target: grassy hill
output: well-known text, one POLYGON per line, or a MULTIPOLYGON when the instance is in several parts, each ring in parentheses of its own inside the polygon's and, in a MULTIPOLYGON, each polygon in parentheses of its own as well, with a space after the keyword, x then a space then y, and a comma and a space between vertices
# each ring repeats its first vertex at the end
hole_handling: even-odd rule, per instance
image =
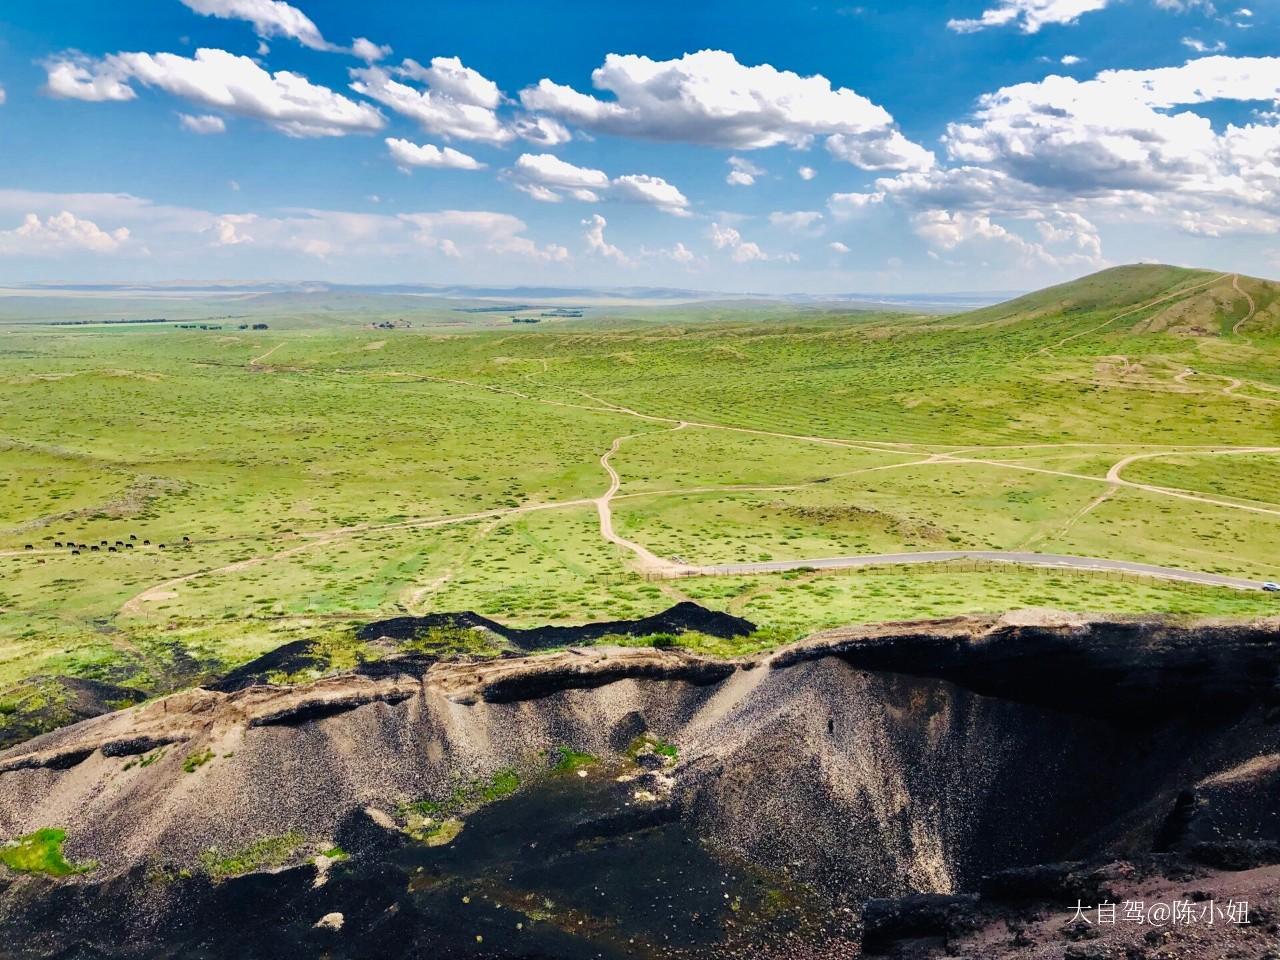
POLYGON ((1135 264, 1112 268, 964 315, 966 321, 977 324, 1056 318, 1090 319, 1099 313, 1127 311, 1152 303, 1150 311, 1136 310, 1130 325, 1138 329, 1189 335, 1275 335, 1280 327, 1280 283, 1256 278, 1153 264, 1135 264))
POLYGON ((1280 534, 1280 350, 1275 283, 1168 267, 1121 267, 967 315, 718 310, 652 321, 383 330, 343 321, 321 329, 209 330, 26 326, 0 331, 0 687, 28 676, 69 674, 150 691, 297 639, 340 651, 353 624, 393 613, 472 609, 519 626, 648 615, 685 596, 744 616, 784 636, 839 623, 1045 605, 1095 611, 1275 612, 1272 596, 1003 566, 646 580, 628 550, 602 539, 595 501, 610 484, 599 458, 608 451, 622 483, 611 506, 616 533, 659 555, 701 564, 930 550, 1034 550, 1146 562, 1242 577, 1276 579, 1280 534))

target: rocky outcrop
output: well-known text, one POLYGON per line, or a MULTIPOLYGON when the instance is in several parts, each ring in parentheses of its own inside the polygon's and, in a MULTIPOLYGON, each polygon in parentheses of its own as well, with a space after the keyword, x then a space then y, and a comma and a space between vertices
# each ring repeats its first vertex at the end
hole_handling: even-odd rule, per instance
POLYGON ((1122 719, 1210 711, 1238 711, 1255 704, 1280 705, 1280 617, 1250 621, 1183 621, 1153 616, 1102 619, 1052 612, 1027 611, 1000 617, 968 617, 913 624, 889 624, 833 630, 813 636, 773 657, 772 666, 782 668, 813 658, 837 655, 860 669, 946 679, 983 695, 1042 705, 1069 712, 1122 719))
POLYGON ((61 676, 34 676, 0 692, 0 749, 19 743, 44 732, 94 717, 140 702, 146 698, 146 693, 133 688, 89 679, 61 676))
MULTIPOLYGON (((190 691, 55 731, 0 755, 0 836, 19 836, 46 826, 68 825, 67 856, 74 862, 99 861, 98 871, 71 884, 115 882, 167 864, 192 866, 208 849, 235 850, 268 837, 304 835, 314 851, 358 833, 377 874, 377 835, 386 836, 407 802, 442 803, 506 770, 536 784, 561 749, 635 767, 614 805, 585 820, 569 793, 520 821, 522 830, 550 830, 568 846, 520 845, 510 856, 534 865, 677 828, 788 889, 805 889, 822 917, 857 916, 864 900, 925 894, 953 896, 1020 886, 1044 891, 1101 890, 1090 863, 1162 850, 1186 863, 1265 864, 1280 844, 1273 799, 1280 786, 1280 735, 1270 695, 1280 651, 1280 623, 1183 623, 1144 618, 1110 621, 1042 614, 875 626, 827 632, 770 655, 724 661, 649 647, 571 649, 541 656, 434 662, 415 674, 404 668, 380 677, 349 675, 293 687, 258 685, 234 691, 190 691), (679 758, 640 764, 628 759, 643 736, 679 758)), ((337 935, 358 942, 388 907, 367 914, 313 897, 316 919, 336 910, 347 918, 337 935)), ((919 901, 918 908, 879 907, 883 939, 942 902, 919 901)), ((486 849, 475 821, 462 830, 478 857, 486 849)), ((495 843, 515 828, 493 821, 495 843)), ((962 935, 944 923, 940 939, 962 935)))
POLYGON ((370 623, 358 631, 358 638, 368 641, 387 639, 399 641, 410 640, 427 630, 440 627, 483 629, 501 638, 521 650, 534 651, 557 647, 590 644, 610 635, 641 637, 694 631, 724 638, 749 635, 757 628, 750 621, 721 612, 710 610, 692 602, 681 602, 655 615, 633 620, 608 621, 572 626, 557 625, 526 629, 508 627, 494 620, 469 611, 437 614, 419 617, 403 616, 370 623))

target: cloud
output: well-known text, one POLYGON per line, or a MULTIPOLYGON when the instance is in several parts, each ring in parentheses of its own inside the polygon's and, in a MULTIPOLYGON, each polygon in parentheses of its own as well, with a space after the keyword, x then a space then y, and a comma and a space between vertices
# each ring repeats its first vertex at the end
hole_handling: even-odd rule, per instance
POLYGON ((47 75, 44 91, 55 98, 79 100, 89 102, 128 101, 136 98, 136 93, 119 75, 104 70, 101 65, 80 54, 70 53, 58 58, 46 60, 43 64, 47 75))
POLYGON ((969 171, 967 187, 992 192, 993 179, 1002 176, 1010 182, 999 188, 1007 194, 1028 196, 1035 193, 1054 200, 1107 197, 1133 204, 1149 204, 1151 197, 1176 196, 1181 203, 1193 196, 1215 204, 1233 202, 1255 207, 1280 204, 1280 127, 1273 123, 1226 124, 1219 132, 1209 118, 1187 108, 1221 100, 1244 102, 1280 100, 1280 57, 1236 58, 1219 56, 1192 60, 1179 67, 1103 71, 1087 82, 1057 76, 1004 88, 982 97, 971 121, 950 124, 943 139, 951 158, 988 172, 969 171))
POLYGON ((69 212, 77 218, 129 226, 132 233, 142 228, 173 233, 195 234, 207 228, 213 222, 213 216, 207 212, 191 208, 157 204, 143 198, 123 193, 63 193, 0 188, 0 215, 7 213, 18 216, 33 212, 46 217, 53 217, 69 212))
POLYGON ((379 45, 364 37, 358 37, 352 41, 351 51, 354 56, 370 64, 380 61, 392 53, 392 47, 388 45, 379 45))
POLYGON ((743 158, 732 155, 727 161, 731 169, 726 178, 726 183, 732 186, 753 186, 757 177, 763 175, 766 171, 762 168, 743 158))
POLYGON ((837 220, 846 220, 859 215, 869 208, 883 203, 886 194, 882 190, 877 192, 861 192, 837 193, 830 196, 828 200, 828 209, 837 220))
POLYGON ((1225 42, 1220 40, 1210 44, 1195 38, 1185 37, 1180 40, 1182 44, 1193 51, 1201 54, 1208 53, 1216 53, 1224 51, 1227 46, 1225 42))
POLYGON ((617 247, 608 242, 604 236, 604 231, 607 225, 607 220, 599 214, 593 214, 590 218, 582 221, 582 225, 587 228, 584 235, 588 250, 592 253, 604 258, 613 260, 620 264, 629 264, 629 258, 617 247))
POLYGON ((501 212, 448 210, 432 213, 401 214, 397 219, 415 227, 415 242, 439 250, 451 256, 464 256, 473 250, 500 255, 509 255, 540 262, 564 262, 570 259, 569 251, 561 245, 551 244, 540 247, 524 235, 528 225, 517 217, 501 212))
POLYGON ((1036 34, 1043 26, 1053 24, 1073 24, 1083 14, 1100 10, 1108 6, 1109 0, 999 0, 996 5, 983 11, 978 19, 953 19, 948 22, 948 28, 958 33, 971 33, 990 28, 1016 24, 1023 33, 1036 34))
POLYGON ((697 255, 682 242, 677 241, 671 248, 647 248, 642 246, 639 253, 640 259, 668 261, 686 268, 692 273, 695 267, 700 267, 705 264, 705 259, 697 255))
POLYGON ((849 88, 834 88, 824 75, 803 76, 768 65, 746 66, 726 51, 704 50, 671 60, 655 61, 645 56, 610 54, 591 76, 596 89, 614 94, 607 101, 546 79, 520 92, 523 106, 598 133, 667 142, 680 142, 742 150, 763 148, 782 144, 806 148, 816 136, 840 134, 874 140, 875 134, 887 138, 894 132, 893 119, 887 111, 849 88))
MULTIPOLYGON (((1084 14, 1102 10, 1110 5, 1111 0, 996 0, 995 5, 985 9, 976 19, 953 19, 948 22, 949 29, 961 33, 972 33, 991 28, 1015 25, 1025 34, 1034 34, 1047 25, 1073 25, 1084 14)), ((1157 8, 1182 13, 1198 8, 1211 16, 1215 12, 1212 0, 1152 0, 1157 8)), ((1252 15, 1246 9, 1242 15, 1252 15)))
POLYGON ((1076 55, 1069 54, 1061 57, 1060 59, 1060 63, 1065 66, 1072 66, 1080 64, 1084 58, 1076 55))
POLYGON ((201 115, 179 114, 180 126, 189 132, 204 135, 225 133, 226 127, 224 120, 216 115, 201 115))
MULTIPOLYGON (((539 244, 529 237, 527 223, 512 215, 497 211, 452 209, 394 214, 315 209, 295 209, 277 213, 245 211, 214 212, 159 204, 130 194, 61 193, 0 189, 0 221, 9 215, 15 220, 47 217, 38 228, 26 227, 31 236, 21 241, 27 251, 54 244, 49 232, 85 237, 105 250, 113 242, 130 251, 141 250, 143 244, 185 266, 214 254, 227 256, 237 250, 279 250, 314 258, 367 257, 382 263, 397 261, 419 270, 424 252, 481 263, 504 259, 550 265, 570 260, 568 249, 556 243, 539 244), (74 227, 75 223, 110 223, 114 229, 97 231, 109 239, 104 241, 87 227, 74 227)), ((0 252, 17 244, 20 240, 0 230, 0 252)))
POLYGON ((826 140, 827 150, 832 156, 866 170, 929 170, 936 164, 936 158, 932 152, 909 140, 896 130, 888 133, 866 136, 833 135, 826 140))
POLYGON ((616 177, 612 183, 613 193, 623 199, 655 206, 661 211, 678 216, 684 216, 688 214, 689 201, 676 187, 660 177, 639 174, 616 177))
POLYGON ((776 211, 769 214, 768 219, 771 225, 795 232, 811 232, 814 228, 823 218, 823 214, 818 211, 798 211, 788 212, 776 211))
POLYGON ((716 222, 711 225, 711 239, 715 249, 727 251, 734 262, 741 263, 775 260, 793 262, 799 259, 796 255, 790 253, 772 256, 764 252, 758 244, 744 240, 736 228, 716 222))
POLYGON ((515 138, 516 133, 500 120, 496 111, 503 99, 498 86, 476 71, 463 65, 459 58, 435 57, 427 68, 410 58, 395 68, 372 66, 352 70, 351 89, 418 123, 426 132, 452 139, 504 144, 515 138), (421 89, 403 81, 410 81, 423 85, 421 89))
POLYGON ((509 257, 543 263, 568 260, 568 251, 555 243, 539 247, 526 234, 527 224, 510 214, 480 210, 451 210, 387 214, 305 209, 274 217, 248 213, 217 216, 205 232, 212 234, 214 246, 233 246, 245 244, 294 252, 320 259, 340 256, 415 257, 427 250, 452 259, 469 259, 477 257, 509 257))
POLYGON ((516 135, 529 142, 544 146, 554 146, 569 142, 572 138, 570 131, 561 123, 553 118, 538 116, 521 116, 512 121, 512 128, 516 135))
POLYGON ((604 171, 574 165, 551 154, 526 154, 517 159, 509 175, 518 188, 536 199, 546 202, 559 202, 568 196, 584 202, 596 202, 606 195, 620 200, 651 205, 665 212, 679 216, 687 215, 689 201, 676 187, 660 177, 641 174, 624 175, 611 179, 604 171))
POLYGON ((3 105, 6 101, 6 92, 4 87, 0 85, 0 105, 3 105))
POLYGON ((677 241, 673 248, 669 252, 670 258, 678 263, 689 264, 696 260, 695 254, 691 251, 681 242, 677 241))
POLYGON ((477 71, 464 65, 458 57, 435 57, 429 67, 424 67, 415 60, 405 59, 398 71, 404 76, 429 86, 435 94, 465 104, 474 104, 491 110, 496 109, 502 100, 502 94, 497 85, 477 71))
POLYGON ((65 210, 41 220, 37 213, 27 213, 21 225, 11 230, 0 231, 0 253, 7 255, 47 255, 67 252, 114 253, 130 239, 130 232, 125 226, 109 231, 104 230, 91 220, 80 218, 65 210))
POLYGON ((192 58, 169 53, 117 53, 92 63, 72 57, 47 62, 47 90, 54 96, 92 101, 133 99, 136 94, 129 82, 137 82, 202 105, 265 121, 278 130, 297 137, 335 136, 381 129, 386 121, 374 107, 354 101, 289 70, 270 73, 248 57, 238 56, 219 49, 200 48, 192 58))
POLYGON ((398 138, 386 138, 385 142, 393 159, 403 169, 422 167, 473 170, 483 169, 485 165, 469 155, 449 147, 440 148, 431 144, 419 145, 407 140, 398 138))
POLYGON ((607 174, 600 170, 576 166, 551 154, 526 154, 518 157, 512 172, 518 186, 536 199, 546 202, 558 202, 567 195, 586 202, 598 201, 601 192, 609 188, 610 180, 607 174))
POLYGON ((797 171, 798 176, 803 180, 808 181, 812 180, 817 176, 817 172, 814 168, 807 166, 802 166, 797 171))
POLYGON ((218 18, 243 20, 252 24, 258 36, 265 38, 279 36, 291 38, 312 49, 327 51, 337 49, 326 41, 314 23, 298 9, 280 0, 180 0, 184 5, 197 13, 218 18))
POLYGON ((837 241, 829 243, 828 248, 833 252, 842 255, 847 254, 851 252, 851 248, 843 242, 837 241))
POLYGON ((218 216, 212 229, 215 236, 215 244, 219 246, 234 246, 244 243, 252 242, 252 238, 240 231, 241 227, 254 223, 259 218, 254 214, 228 214, 218 216))

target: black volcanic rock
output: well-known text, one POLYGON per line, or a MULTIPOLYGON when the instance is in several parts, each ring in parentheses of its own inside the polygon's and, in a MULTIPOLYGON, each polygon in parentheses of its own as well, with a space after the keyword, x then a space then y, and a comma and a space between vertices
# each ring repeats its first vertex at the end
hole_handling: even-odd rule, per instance
POLYGON ((867 901, 863 908, 863 949, 868 954, 876 954, 892 948, 898 941, 922 938, 945 937, 975 929, 978 897, 974 895, 915 894, 900 898, 875 898, 867 901))
POLYGON ((419 617, 399 617, 373 622, 359 629, 357 636, 366 641, 384 639, 408 641, 428 629, 440 627, 480 628, 491 632, 522 650, 532 651, 554 647, 590 644, 608 635, 643 636, 694 631, 726 639, 750 634, 757 628, 753 622, 721 612, 713 611, 691 602, 682 602, 660 613, 641 619, 597 622, 576 626, 546 626, 528 629, 512 628, 470 611, 435 614, 419 617))
POLYGON ((93 680, 64 676, 35 676, 0 692, 0 702, 4 707, 0 712, 0 750, 45 732, 146 700, 147 694, 134 688, 93 680))

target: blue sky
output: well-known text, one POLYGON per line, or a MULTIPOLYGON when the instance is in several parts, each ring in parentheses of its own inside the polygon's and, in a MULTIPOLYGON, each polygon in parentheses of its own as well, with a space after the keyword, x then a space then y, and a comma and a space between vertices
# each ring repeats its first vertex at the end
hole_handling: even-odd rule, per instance
POLYGON ((902 292, 1029 288, 1127 261, 1156 260, 1280 275, 1280 13, 1274 0, 968 0, 843 3, 653 2, 644 4, 483 0, 425 4, 260 0, 51 1, 0 11, 0 282, 51 280, 324 280, 368 282, 660 285, 731 291, 902 292))

